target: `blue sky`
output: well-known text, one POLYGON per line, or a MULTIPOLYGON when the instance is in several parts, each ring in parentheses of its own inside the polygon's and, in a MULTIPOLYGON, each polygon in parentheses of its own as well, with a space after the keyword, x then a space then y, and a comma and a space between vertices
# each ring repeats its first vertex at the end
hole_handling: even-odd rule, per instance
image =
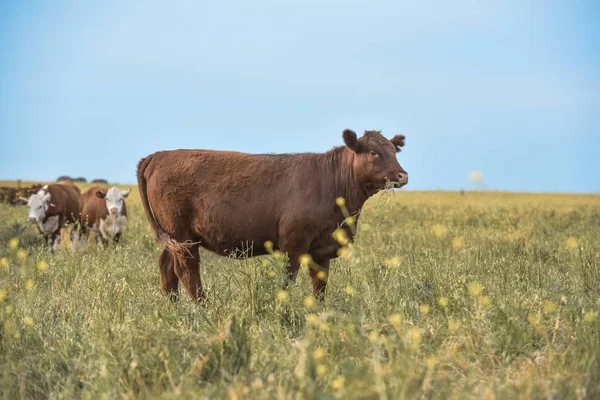
POLYGON ((389 137, 401 132, 407 136, 407 146, 398 158, 411 177, 407 189, 471 189, 468 172, 481 169, 490 190, 600 192, 600 3, 596 1, 430 1, 412 2, 390 1, 172 1, 5 1, 0 2, 0 179, 52 180, 63 174, 134 184, 137 160, 161 149, 192 148, 223 149, 258 153, 324 151, 342 143, 342 129, 380 129, 389 137))

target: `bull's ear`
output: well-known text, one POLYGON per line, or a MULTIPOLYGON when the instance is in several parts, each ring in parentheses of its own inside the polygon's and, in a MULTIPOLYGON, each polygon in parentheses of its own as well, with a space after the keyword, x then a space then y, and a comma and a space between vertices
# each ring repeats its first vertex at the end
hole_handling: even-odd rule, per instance
POLYGON ((121 195, 125 198, 127 198, 130 193, 131 189, 129 189, 127 190, 121 191, 121 195))
POLYGON ((399 152, 401 151, 401 146, 402 148, 405 144, 405 136, 400 134, 395 136, 390 140, 392 144, 396 147, 396 151, 399 152))
POLYGON ((51 199, 51 195, 50 193, 46 193, 43 197, 43 200, 45 203, 49 203, 51 199))
POLYGON ((343 137, 345 145, 351 150, 355 152, 359 152, 360 150, 360 144, 358 140, 357 136, 355 132, 349 129, 345 129, 343 132, 343 137))
POLYGON ((98 190, 96 193, 96 195, 97 197, 102 199, 105 198, 106 194, 107 193, 102 190, 98 190))
POLYGON ((28 201, 29 200, 23 197, 19 197, 16 201, 16 204, 21 205, 27 205, 28 201))

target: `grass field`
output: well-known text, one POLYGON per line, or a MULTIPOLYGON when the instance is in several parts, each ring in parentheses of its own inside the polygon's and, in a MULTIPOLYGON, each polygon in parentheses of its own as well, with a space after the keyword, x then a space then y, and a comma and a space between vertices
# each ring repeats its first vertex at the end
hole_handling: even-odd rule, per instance
POLYGON ((27 208, 0 205, 0 389, 3 398, 175 398, 277 398, 282 399, 339 398, 450 398, 459 399, 600 398, 600 195, 416 192, 404 191, 378 195, 366 204, 355 246, 332 266, 326 302, 315 304, 306 272, 288 292, 281 292, 283 262, 271 256, 242 260, 226 259, 204 252, 201 271, 208 298, 202 306, 185 299, 172 305, 159 290, 158 250, 135 191, 128 201, 129 224, 120 246, 103 251, 90 243, 84 253, 71 253, 66 234, 62 249, 52 256, 44 249, 34 228, 25 223, 27 208))

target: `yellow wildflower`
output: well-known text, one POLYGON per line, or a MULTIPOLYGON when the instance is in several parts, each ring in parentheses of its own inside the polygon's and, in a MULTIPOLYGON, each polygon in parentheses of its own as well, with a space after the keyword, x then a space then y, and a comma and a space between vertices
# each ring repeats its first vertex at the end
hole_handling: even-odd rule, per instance
POLYGON ((1 259, 0 257, 0 267, 4 267, 5 268, 9 266, 9 262, 7 258, 6 257, 2 257, 1 259))
POLYGON ((400 326, 403 320, 403 316, 401 314, 397 313, 392 315, 388 318, 391 323, 397 327, 398 326, 400 326))
POLYGON ((333 233, 333 237, 340 245, 345 246, 349 243, 349 239, 345 230, 346 229, 341 228, 337 228, 333 233))
POLYGON ((449 302, 447 297, 443 296, 438 299, 438 304, 443 307, 446 308, 448 306, 449 302))
POLYGON ((432 231, 435 236, 439 238, 445 237, 447 235, 447 231, 446 227, 440 224, 436 224, 432 227, 432 231))
POLYGON ((328 332, 330 329, 329 324, 326 322, 324 321, 319 324, 319 331, 323 332, 328 332))
POLYGON ((325 375, 327 372, 327 368, 326 366, 322 364, 318 364, 316 368, 316 374, 319 376, 325 375))
POLYGON ((464 245, 464 239, 461 237, 454 237, 452 241, 452 246, 454 249, 458 249, 463 247, 464 245))
POLYGON ((49 265, 45 262, 44 261, 40 261, 37 265, 37 267, 38 271, 43 272, 45 272, 49 267, 49 265))
POLYGON ((369 335, 368 334, 368 338, 370 341, 375 343, 376 342, 379 340, 379 336, 380 336, 378 332, 376 331, 371 331, 369 335))
POLYGON ((23 320, 24 325, 28 326, 29 327, 33 326, 34 322, 32 318, 30 317, 25 317, 23 320))
POLYGON ((327 273, 324 271, 319 271, 317 274, 317 278, 323 281, 327 280, 327 273))
POLYGON ((340 247, 337 251, 338 258, 339 257, 343 257, 350 253, 348 247, 340 247))
POLYGON ((491 298, 488 296, 481 296, 479 299, 479 303, 481 307, 485 308, 491 305, 491 298))
POLYGON ((453 334, 460 329, 461 325, 461 323, 460 321, 455 319, 452 319, 448 321, 448 329, 451 334, 453 334))
POLYGON ((273 271, 269 271, 267 275, 268 275, 269 278, 274 278, 276 275, 277 274, 273 271))
POLYGON ((571 237, 567 239, 566 244, 566 248, 569 249, 577 249, 578 247, 578 241, 576 238, 572 237, 571 237))
POLYGON ((267 240, 264 244, 265 249, 270 253, 273 249, 273 242, 269 240, 267 240))
POLYGON ((586 312, 583 316, 583 320, 584 322, 589 323, 593 322, 596 318, 596 313, 592 312, 586 312))
POLYGON ((27 256, 27 252, 23 249, 19 249, 17 252, 17 258, 20 260, 24 260, 27 256))
POLYGON ((430 306, 427 304, 421 304, 419 307, 419 311, 423 314, 425 315, 429 313, 430 311, 430 306))
POLYGON ((277 300, 280 302, 287 302, 289 299, 289 292, 285 290, 282 290, 277 293, 277 300))
POLYGON ((313 296, 306 296, 304 299, 304 306, 308 309, 313 308, 315 305, 315 300, 313 296))
POLYGON ((318 325, 319 321, 318 315, 311 313, 307 315, 307 321, 310 325, 314 325, 314 326, 318 325))
POLYGON ((530 314, 528 317, 528 322, 533 326, 537 326, 540 322, 540 318, 538 315, 530 314))
POLYGON ((543 312, 546 314, 550 314, 555 312, 557 308, 556 304, 551 301, 547 301, 549 300, 543 302, 543 312))
POLYGON ((12 249, 16 249, 19 243, 19 240, 16 238, 11 238, 8 243, 10 248, 12 249))
POLYGON ((349 296, 351 297, 355 295, 356 294, 356 290, 350 285, 347 285, 345 289, 345 293, 349 296))
POLYGON ((330 386, 331 384, 332 389, 336 390, 340 390, 343 389, 345 381, 345 379, 344 377, 340 375, 332 380, 330 386))
POLYGON ((279 261, 284 261, 286 256, 285 253, 282 252, 278 250, 274 250, 272 254, 275 259, 279 261))
POLYGON ((390 258, 385 261, 385 265, 389 268, 397 268, 400 266, 401 262, 401 261, 400 257, 396 256, 390 258))
POLYGON ((32 279, 28 279, 27 281, 26 279, 25 285, 27 289, 30 289, 34 287, 34 281, 32 279))
POLYGON ((361 231, 365 232, 369 232, 371 228, 371 226, 367 223, 362 223, 360 226, 361 231))
POLYGON ((354 217, 350 216, 349 216, 344 219, 346 220, 344 220, 347 225, 352 226, 354 225, 355 221, 354 217))
POLYGON ((13 311, 13 307, 11 305, 7 305, 5 308, 5 312, 7 315, 11 315, 13 311))
POLYGON ((468 290, 470 295, 474 297, 476 297, 480 295, 482 291, 483 290, 481 285, 477 282, 471 282, 469 285, 468 290))
POLYGON ((426 358, 425 363, 429 369, 434 369, 438 362, 439 361, 437 357, 433 355, 431 355, 426 358))
POLYGON ((6 296, 7 293, 6 292, 4 289, 0 289, 0 301, 3 301, 6 296))
POLYGON ((313 358, 317 361, 319 361, 323 359, 327 354, 327 350, 326 350, 322 348, 318 348, 313 351, 313 358))
POLYGON ((311 265, 313 260, 310 254, 304 254, 299 257, 299 261, 301 265, 307 267, 311 265))

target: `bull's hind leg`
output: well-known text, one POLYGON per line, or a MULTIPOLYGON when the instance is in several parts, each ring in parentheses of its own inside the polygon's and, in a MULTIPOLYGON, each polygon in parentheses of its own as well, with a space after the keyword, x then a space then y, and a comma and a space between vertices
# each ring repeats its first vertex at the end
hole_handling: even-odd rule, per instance
POLYGON ((159 263, 162 286, 163 290, 169 297, 171 301, 176 301, 178 298, 178 293, 179 279, 175 273, 175 261, 173 257, 167 249, 163 249, 163 250, 159 257, 159 263))
POLYGON ((316 265, 311 267, 309 272, 311 277, 313 289, 313 293, 316 298, 320 300, 324 300, 327 283, 328 280, 330 260, 315 260, 316 265))
POLYGON ((175 273, 186 289, 188 293, 193 299, 198 301, 203 300, 205 296, 203 290, 200 277, 199 264, 200 260, 198 244, 191 244, 180 255, 176 256, 175 265, 175 273))

